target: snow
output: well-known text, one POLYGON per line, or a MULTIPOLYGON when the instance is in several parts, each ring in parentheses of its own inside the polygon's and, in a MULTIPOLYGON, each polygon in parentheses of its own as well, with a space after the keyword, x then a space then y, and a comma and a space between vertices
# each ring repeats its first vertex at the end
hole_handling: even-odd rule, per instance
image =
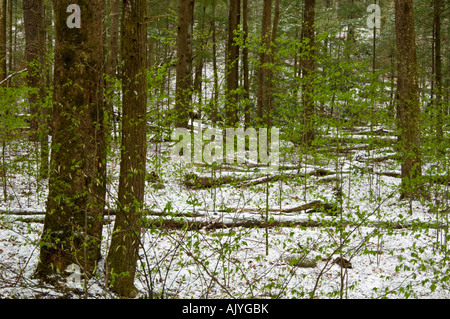
MULTIPOLYGON (((265 221, 266 215, 266 185, 236 187, 226 184, 216 188, 193 190, 182 185, 183 174, 190 170, 202 177, 212 173, 207 167, 182 166, 169 160, 155 163, 150 146, 148 169, 158 173, 165 187, 157 190, 150 182, 146 186, 146 205, 148 210, 159 214, 146 216, 150 220, 173 219, 193 223, 199 220, 207 225, 198 230, 181 230, 157 228, 147 228, 143 230, 136 282, 140 297, 150 296, 150 291, 156 296, 168 298, 308 298, 449 298, 447 231, 448 211, 436 216, 432 201, 398 201, 399 178, 374 173, 400 171, 394 159, 371 164, 365 160, 388 154, 389 149, 367 150, 355 150, 350 158, 341 157, 319 167, 331 171, 339 167, 338 174, 270 182, 268 199, 268 221, 279 223, 275 227, 263 228, 234 227, 233 222, 245 220, 265 221), (325 202, 334 200, 335 182, 324 182, 320 180, 332 177, 342 178, 342 214, 333 215, 307 211, 289 213, 282 210, 319 200, 325 202), (317 266, 313 268, 292 267, 285 258, 299 252, 317 260, 317 266), (342 268, 331 260, 341 255, 352 262, 352 269, 342 268), (229 223, 227 228, 213 228, 219 222, 229 223), (304 226, 308 222, 315 222, 321 226, 304 226), (441 228, 432 227, 438 222, 445 227, 441 228)), ((14 194, 11 200, 0 203, 0 298, 117 298, 105 287, 104 260, 100 261, 96 276, 75 286, 67 282, 56 288, 32 278, 39 254, 39 238, 42 230, 47 187, 25 171, 18 168, 9 179, 8 194, 14 194)), ((108 188, 108 201, 113 204, 118 182, 118 163, 110 160, 108 170, 112 183, 108 188)), ((215 174, 225 176, 264 176, 254 168, 240 167, 236 171, 223 169, 215 174)), ((106 257, 115 216, 108 216, 103 232, 102 253, 106 257)), ((448 188, 435 188, 428 190, 443 202, 448 201, 448 188)), ((312 164, 301 167, 301 172, 311 172, 318 167, 312 164)), ((279 163, 293 168, 282 173, 295 173, 296 163, 279 163)), ((21 152, 11 152, 10 159, 17 158, 21 152)), ((27 162, 32 168, 36 162, 27 162)))

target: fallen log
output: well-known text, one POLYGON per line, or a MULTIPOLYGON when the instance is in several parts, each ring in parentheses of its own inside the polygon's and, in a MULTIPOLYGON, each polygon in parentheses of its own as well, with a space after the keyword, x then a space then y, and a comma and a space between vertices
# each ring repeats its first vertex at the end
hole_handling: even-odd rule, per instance
POLYGON ((296 207, 291 208, 287 209, 283 209, 279 212, 287 213, 291 213, 304 211, 315 212, 322 212, 327 214, 334 215, 338 214, 341 211, 335 203, 324 203, 320 201, 313 201, 313 202, 296 207))
POLYGON ((205 177, 199 176, 193 172, 185 175, 183 182, 184 186, 194 189, 199 189, 217 187, 227 184, 235 184, 235 186, 240 188, 245 187, 249 187, 281 180, 287 180, 295 178, 303 178, 306 176, 313 176, 322 177, 335 174, 334 172, 323 169, 317 169, 309 173, 295 173, 271 175, 264 175, 257 177, 253 177, 249 178, 245 176, 222 176, 214 178, 209 176, 205 177))
MULTIPOLYGON (((149 215, 145 217, 144 228, 155 228, 173 230, 198 230, 203 229, 207 230, 220 229, 227 229, 236 227, 251 228, 269 228, 292 227, 340 227, 344 224, 350 227, 359 227, 363 225, 358 221, 354 221, 337 218, 313 219, 309 218, 300 220, 283 221, 275 220, 268 221, 263 218, 237 219, 220 220, 220 218, 213 221, 202 218, 192 217, 187 213, 185 215, 190 217, 174 217, 153 215, 153 217, 149 215)), ((413 221, 368 221, 364 222, 364 227, 375 227, 383 229, 406 229, 410 228, 415 229, 419 228, 428 229, 444 229, 448 227, 447 223, 441 222, 437 223, 435 220, 425 221, 413 221)), ((28 215, 38 215, 35 217, 10 213, 10 217, 18 217, 14 220, 9 219, 9 222, 17 221, 29 223, 30 222, 43 223, 44 219, 44 212, 38 213, 34 212, 28 215)), ((109 223, 113 221, 114 214, 105 216, 105 223, 109 223)))

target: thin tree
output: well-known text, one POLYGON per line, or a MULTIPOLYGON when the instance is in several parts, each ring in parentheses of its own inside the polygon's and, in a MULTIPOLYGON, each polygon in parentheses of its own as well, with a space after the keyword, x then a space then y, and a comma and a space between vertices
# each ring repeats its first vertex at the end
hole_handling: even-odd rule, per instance
MULTIPOLYGON (((120 46, 119 48, 119 34, 120 12, 120 0, 111 0, 111 12, 110 10, 111 24, 109 38, 109 53, 107 57, 107 73, 111 80, 106 82, 107 90, 111 95, 115 94, 112 81, 116 77, 118 64, 120 46)), ((109 122, 112 125, 115 139, 117 137, 116 130, 116 116, 114 116, 113 102, 110 99, 107 103, 107 107, 109 122)))
POLYGON ((396 34, 398 78, 398 86, 397 121, 399 132, 399 137, 398 141, 402 160, 401 172, 402 182, 402 187, 401 198, 411 198, 418 195, 420 187, 418 187, 417 182, 422 173, 422 169, 420 145, 420 111, 417 65, 413 3, 413 0, 395 0, 395 16, 396 34))
POLYGON ((100 257, 100 248, 105 200, 105 183, 106 163, 105 140, 103 127, 104 119, 104 103, 103 98, 104 78, 104 48, 103 44, 104 34, 104 0, 78 1, 82 13, 82 28, 70 28, 67 22, 68 17, 67 8, 73 2, 69 0, 54 0, 55 20, 55 44, 53 126, 53 131, 49 183, 46 212, 42 234, 39 260, 36 271, 36 276, 44 280, 50 280, 53 275, 64 271, 70 264, 78 264, 86 276, 93 272, 100 257))
MULTIPOLYGON (((9 1, 8 2, 8 17, 9 15, 8 24, 8 33, 9 37, 8 50, 9 54, 8 65, 8 69, 10 74, 13 73, 13 61, 14 57, 13 50, 13 24, 14 16, 13 12, 14 4, 12 0, 11 0, 9 1)), ((11 86, 11 84, 12 78, 9 78, 8 81, 7 86, 11 86)))
POLYGON ((212 43, 212 47, 213 79, 214 84, 213 97, 210 103, 210 118, 213 123, 217 123, 218 119, 218 110, 219 88, 219 81, 217 61, 217 41, 216 15, 215 11, 216 5, 216 1, 212 0, 212 15, 210 23, 211 23, 212 43))
POLYGON ((0 81, 4 80, 6 78, 7 74, 7 62, 6 58, 7 44, 7 22, 6 16, 7 14, 7 1, 5 0, 0 0, 0 81))
POLYGON ((438 145, 442 142, 443 132, 443 115, 442 80, 442 70, 441 47, 441 5, 440 0, 434 0, 433 4, 434 6, 434 17, 433 21, 434 27, 434 65, 435 95, 435 99, 436 128, 436 140, 438 145))
POLYGON ((177 43, 176 85, 175 110, 175 124, 179 127, 187 127, 190 113, 192 93, 192 35, 194 15, 194 10, 195 0, 179 0, 178 5, 178 16, 177 43))
POLYGON ((244 102, 244 118, 245 128, 247 128, 251 125, 250 92, 249 66, 249 60, 248 37, 248 15, 249 13, 248 0, 243 0, 243 6, 242 10, 243 14, 243 41, 244 45, 242 53, 243 75, 244 102))
POLYGON ((314 90, 313 82, 314 78, 315 60, 315 26, 314 28, 315 20, 315 0, 304 0, 302 32, 302 61, 301 65, 302 79, 302 95, 303 113, 302 146, 306 148, 310 147, 315 137, 314 117, 315 113, 315 107, 313 94, 314 90))
POLYGON ((226 69, 227 89, 225 107, 226 110, 225 125, 235 127, 239 121, 238 107, 239 95, 237 91, 239 84, 239 46, 234 39, 237 35, 235 34, 238 29, 240 22, 240 0, 230 0, 228 22, 228 35, 226 59, 226 69))
POLYGON ((267 83, 266 88, 268 97, 267 101, 266 110, 267 114, 266 121, 266 126, 270 129, 272 122, 272 95, 274 82, 273 81, 274 68, 275 61, 276 41, 278 29, 279 20, 280 12, 280 0, 275 0, 275 8, 274 12, 273 23, 271 33, 271 47, 269 53, 269 57, 268 57, 270 65, 267 69, 267 83))
POLYGON ((121 155, 118 196, 118 211, 116 216, 112 238, 107 260, 109 277, 112 281, 112 289, 121 296, 128 297, 134 297, 137 293, 134 283, 140 239, 141 218, 143 205, 146 168, 146 155, 147 151, 146 132, 146 104, 147 100, 146 85, 146 61, 147 57, 146 48, 146 0, 124 0, 122 10, 121 36, 123 67, 122 75, 123 89, 123 110, 121 155))
POLYGON ((200 19, 198 30, 198 34, 200 35, 200 39, 196 49, 196 55, 195 59, 196 61, 194 74, 193 89, 197 97, 199 107, 197 115, 201 118, 202 114, 203 90, 202 84, 203 80, 203 72, 205 60, 205 52, 208 42, 208 38, 206 35, 207 32, 205 27, 206 13, 206 3, 204 2, 202 6, 202 13, 200 19))
POLYGON ((264 0, 263 5, 261 36, 261 47, 259 59, 259 63, 257 79, 258 86, 257 97, 257 120, 259 124, 265 123, 269 117, 268 111, 270 96, 267 91, 268 79, 268 71, 270 59, 271 26, 272 6, 272 0, 264 0))
POLYGON ((46 93, 45 82, 45 70, 46 66, 45 55, 46 51, 45 38, 45 13, 44 0, 23 0, 23 11, 26 43, 25 48, 25 56, 27 63, 28 72, 27 77, 27 86, 33 90, 29 96, 28 100, 31 111, 31 123, 30 127, 32 136, 32 140, 39 140, 41 145, 41 158, 40 177, 46 177, 48 168, 48 140, 46 122, 46 111, 43 107, 43 101, 46 93))

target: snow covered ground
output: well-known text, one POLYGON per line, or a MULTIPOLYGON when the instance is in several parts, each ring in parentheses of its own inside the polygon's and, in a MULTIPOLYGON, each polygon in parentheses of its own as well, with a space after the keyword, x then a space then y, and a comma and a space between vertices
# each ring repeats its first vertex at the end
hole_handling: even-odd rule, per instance
MULTIPOLYGON (((188 228, 178 229, 150 226, 143 231, 136 285, 140 292, 139 297, 193 298, 450 298, 448 244, 448 206, 448 185, 428 189, 432 198, 428 201, 399 201, 398 187, 401 180, 383 172, 397 173, 399 169, 397 163, 390 159, 368 162, 379 155, 363 150, 356 150, 350 154, 328 162, 318 158, 300 169, 301 173, 312 172, 318 168, 332 172, 328 175, 291 178, 298 171, 292 167, 279 171, 290 177, 283 181, 271 181, 266 195, 266 183, 239 187, 227 184, 215 188, 193 189, 182 184, 186 169, 201 176, 211 176, 211 169, 203 167, 182 167, 171 161, 155 161, 150 148, 148 170, 157 172, 163 188, 147 182, 146 202, 149 220, 172 219, 190 224, 202 222, 200 229, 188 228), (289 211, 289 209, 313 202, 334 203, 338 192, 342 194, 342 211, 335 213, 313 210, 289 211), (258 221, 269 227, 234 226, 233 222, 258 221), (351 268, 344 268, 332 261, 341 256, 351 264, 351 268), (292 262, 293 255, 310 261, 307 267, 292 262)), ((39 253, 38 242, 40 235, 45 207, 46 185, 38 183, 32 175, 33 161, 17 161, 22 165, 11 171, 8 180, 9 201, 0 203, 0 298, 116 298, 105 288, 104 261, 100 261, 96 277, 85 280, 81 275, 81 283, 62 283, 57 287, 44 284, 32 278, 39 253)), ((108 201, 113 204, 117 188, 118 160, 110 162, 109 172, 112 183, 108 188, 108 201)), ((103 253, 107 254, 114 216, 105 218, 103 253)), ((224 169, 216 174, 241 176, 245 175, 265 177, 252 168, 249 173, 224 169)), ((10 160, 20 157, 20 149, 11 155, 10 160)))

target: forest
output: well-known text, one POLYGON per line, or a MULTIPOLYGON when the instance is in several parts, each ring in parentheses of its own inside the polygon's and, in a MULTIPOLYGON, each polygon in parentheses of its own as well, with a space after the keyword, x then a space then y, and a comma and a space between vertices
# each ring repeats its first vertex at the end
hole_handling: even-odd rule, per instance
POLYGON ((0 0, 0 299, 394 299, 450 298, 449 218, 450 214, 450 1, 444 0, 81 0, 0 0))

